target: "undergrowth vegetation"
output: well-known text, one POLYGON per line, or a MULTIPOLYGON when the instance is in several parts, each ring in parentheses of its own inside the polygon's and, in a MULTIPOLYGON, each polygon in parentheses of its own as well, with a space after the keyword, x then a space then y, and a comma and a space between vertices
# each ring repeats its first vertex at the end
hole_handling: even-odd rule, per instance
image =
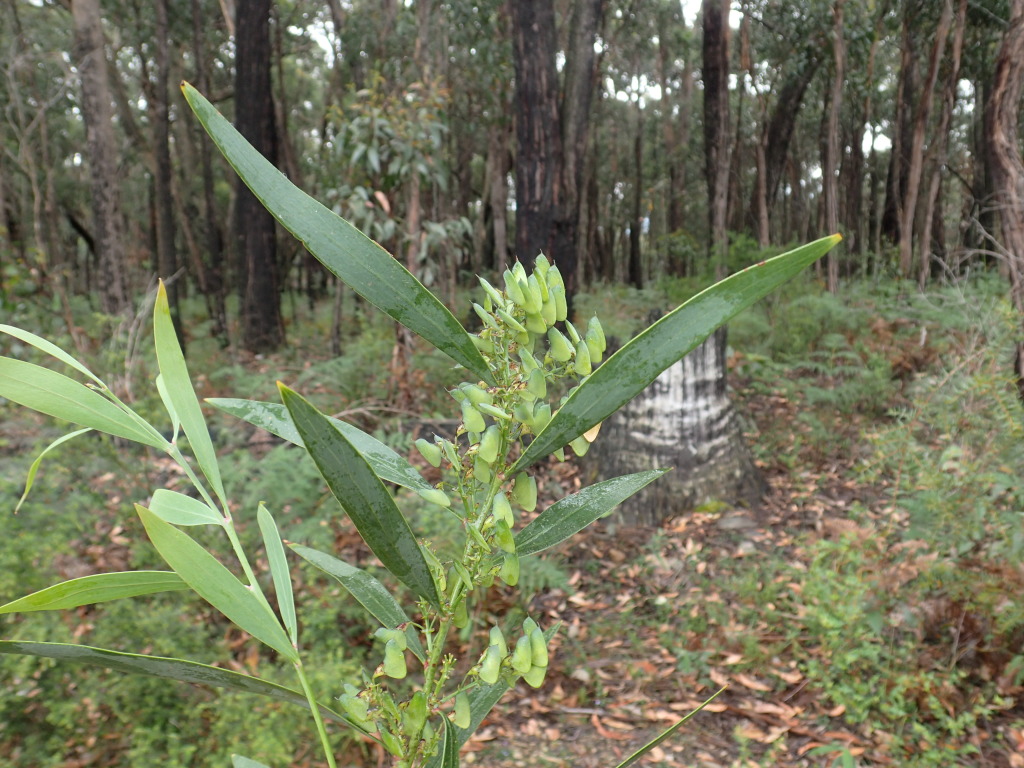
MULTIPOLYGON (((865 282, 834 298, 804 278, 737 318, 730 326, 737 404, 749 424, 750 444, 774 487, 768 510, 784 510, 787 529, 774 528, 771 514, 759 518, 771 542, 730 558, 737 545, 718 523, 730 508, 711 504, 675 529, 655 534, 615 569, 633 576, 637 597, 626 633, 612 598, 589 625, 589 640, 612 655, 649 633, 671 654, 674 675, 713 687, 727 675, 757 675, 766 690, 735 690, 733 711, 741 711, 740 693, 800 708, 800 726, 826 735, 798 754, 793 730, 762 738, 741 723, 732 729, 730 765, 838 765, 965 766, 1024 747, 1024 601, 1024 414, 1008 372, 1014 324, 996 281, 983 277, 928 293, 865 282)), ((15 656, 0 656, 0 678, 10 682, 0 702, 0 762, 13 768, 61 766, 225 765, 243 733, 246 747, 277 763, 301 766, 315 762, 312 732, 301 712, 234 694, 175 686, 15 656)), ((33 495, 18 516, 19 546, 0 548, 0 595, 5 599, 46 586, 55 571, 65 577, 128 566, 155 565, 127 502, 145 493, 146 478, 125 470, 131 455, 88 437, 60 447, 60 461, 46 461, 33 495)), ((391 355, 392 323, 368 316, 356 323, 339 359, 232 360, 214 345, 193 345, 194 369, 210 371, 204 395, 246 390, 298 369, 303 388, 358 416, 360 425, 408 456, 412 446, 392 436, 406 414, 392 407, 391 374, 376 362, 391 355)), ((156 598, 142 612, 134 602, 4 618, 5 632, 36 640, 144 648, 152 654, 176 652, 243 672, 255 664, 236 630, 197 609, 204 621, 182 621, 175 600, 156 598)), ((312 465, 297 461, 295 451, 225 423, 216 437, 229 477, 248 478, 227 492, 246 508, 266 500, 296 538, 366 559, 352 528, 343 524, 312 465)), ((328 663, 313 668, 355 671, 371 655, 366 617, 339 599, 339 589, 307 570, 298 572, 305 632, 328 663)), ((0 496, 10 511, 22 492, 28 456, 56 436, 39 419, 0 402, 0 496)), ((651 306, 669 306, 686 287, 666 284, 647 291, 611 289, 577 300, 582 315, 598 300, 608 335, 627 339, 651 306)), ((578 548, 522 564, 523 593, 569 594, 580 577, 614 586, 602 561, 581 562, 578 548)), ((621 690, 574 658, 571 636, 561 651, 572 674, 557 683, 580 706, 601 708, 621 690)), ((444 359, 423 354, 409 364, 433 378, 449 375, 444 359)), ((125 359, 123 337, 92 352, 108 361, 125 359)), ((411 505, 418 527, 433 534, 430 505, 411 505)), ((304 324, 324 321, 298 308, 290 334, 301 339, 304 324)), ((151 461, 146 473, 173 488, 168 465, 151 461)), ((370 765, 376 756, 353 739, 350 754, 370 765)), ((442 403, 419 403, 414 410, 441 414, 442 403)), ((152 365, 143 355, 130 363, 139 372, 152 365)), ((696 764, 666 755, 663 765, 696 764)), ((487 625, 486 609, 472 621, 487 625)), ((649 672, 634 667, 637 682, 649 672)))

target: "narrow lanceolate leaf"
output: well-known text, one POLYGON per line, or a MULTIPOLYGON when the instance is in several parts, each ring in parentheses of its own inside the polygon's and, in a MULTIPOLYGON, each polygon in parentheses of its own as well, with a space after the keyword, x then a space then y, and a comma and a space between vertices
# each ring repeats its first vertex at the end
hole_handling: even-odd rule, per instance
POLYGON ((0 396, 47 415, 115 436, 141 443, 162 450, 167 450, 169 444, 152 428, 146 429, 131 415, 97 392, 68 377, 38 365, 0 356, 0 396))
POLYGON ((294 646, 298 645, 297 621, 290 573, 284 548, 277 525, 264 503, 260 502, 258 506, 257 520, 262 535, 282 619, 294 646))
MULTIPOLYGON (((469 692, 471 718, 470 725, 466 728, 455 727, 460 747, 467 742, 485 718, 509 688, 508 684, 499 679, 496 683, 489 685, 482 684, 469 692)), ((543 632, 546 639, 549 643, 557 631, 558 624, 543 632)))
POLYGON ((0 324, 0 332, 6 333, 22 341, 31 345, 82 373, 102 388, 107 385, 79 361, 71 355, 44 338, 25 330, 4 324, 0 324))
POLYGON ((0 614, 69 609, 119 599, 171 591, 188 589, 188 585, 175 573, 162 571, 136 571, 96 574, 70 580, 47 588, 0 606, 0 614))
POLYGON ((719 327, 781 285, 822 256, 841 240, 838 234, 811 243, 736 273, 698 294, 659 320, 626 344, 594 371, 573 393, 519 458, 511 472, 518 472, 578 437, 616 411, 651 384, 661 373, 696 347, 719 327))
POLYGON ((180 526, 189 526, 213 524, 223 525, 225 521, 221 514, 202 501, 185 495, 181 493, 164 489, 159 489, 154 492, 148 509, 165 522, 180 526))
MULTIPOLYGON (((90 665, 132 674, 138 674, 188 683, 230 689, 280 700, 308 709, 308 702, 305 695, 299 691, 244 674, 183 659, 148 656, 72 644, 11 641, 0 641, 0 654, 20 654, 90 665)), ((321 704, 321 714, 337 722, 348 722, 340 714, 321 704)))
MULTIPOLYGON (((327 417, 330 422, 341 432, 370 465, 376 475, 384 480, 414 491, 429 491, 434 489, 407 460, 385 444, 354 426, 338 419, 327 417)), ((275 435, 286 441, 301 447, 303 442, 284 405, 275 403, 229 398, 211 398, 206 400, 211 406, 275 435)))
POLYGON ((620 763, 616 768, 627 768, 638 760, 644 755, 669 738, 683 725, 704 708, 726 689, 724 687, 720 689, 698 707, 643 746, 620 763))
POLYGON ((460 745, 456 728, 447 717, 442 717, 443 729, 438 746, 438 751, 427 763, 428 768, 459 768, 459 749, 460 745))
POLYGON ((19 511, 29 494, 43 459, 49 452, 75 437, 91 431, 91 428, 83 428, 57 438, 44 449, 40 453, 32 463, 27 474, 25 489, 14 510, 15 515, 19 511))
POLYGON ((184 96, 218 148, 253 193, 276 219, 331 271, 364 298, 484 380, 492 382, 488 367, 467 332, 446 307, 391 255, 349 223, 300 190, 241 137, 231 124, 190 84, 182 83, 184 96))
MULTIPOLYGON (((383 584, 369 573, 334 556, 305 546, 289 542, 288 546, 297 554, 316 567, 334 578, 376 619, 385 627, 392 629, 409 624, 409 619, 400 605, 383 584)), ((421 643, 414 627, 410 625, 407 631, 408 647, 420 661, 424 661, 425 657, 421 643)))
POLYGON ((627 475, 597 483, 561 500, 550 506, 515 536, 516 551, 519 556, 534 554, 556 545, 578 532, 643 488, 666 473, 669 469, 658 469, 627 475))
POLYGON ((188 535, 162 520, 146 508, 136 504, 136 509, 152 542, 165 561, 194 591, 232 622, 258 640, 276 650, 293 663, 298 660, 298 655, 272 611, 256 595, 251 588, 244 585, 225 567, 188 535))
POLYGON ((179 420, 198 464, 219 498, 224 499, 225 495, 213 444, 187 369, 170 314, 166 290, 161 280, 154 306, 154 343, 158 364, 167 396, 172 406, 171 418, 179 420))
POLYGON ((413 532, 388 491, 367 462, 341 432, 313 406, 295 392, 279 384, 284 402, 307 451, 313 459, 331 491, 352 520, 363 539, 385 567, 407 586, 437 607, 440 602, 435 583, 413 532))

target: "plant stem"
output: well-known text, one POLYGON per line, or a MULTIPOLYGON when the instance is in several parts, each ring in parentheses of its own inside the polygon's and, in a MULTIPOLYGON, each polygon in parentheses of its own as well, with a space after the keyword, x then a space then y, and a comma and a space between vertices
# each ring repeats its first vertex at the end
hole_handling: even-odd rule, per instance
POLYGON ((337 768, 324 723, 319 710, 319 705, 305 675, 301 660, 294 664, 301 685, 310 707, 329 768, 337 768))

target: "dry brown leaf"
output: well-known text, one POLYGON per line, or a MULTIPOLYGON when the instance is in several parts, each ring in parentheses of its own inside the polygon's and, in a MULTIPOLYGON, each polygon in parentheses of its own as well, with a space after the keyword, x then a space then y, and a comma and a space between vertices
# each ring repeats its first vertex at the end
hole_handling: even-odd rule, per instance
POLYGON ((733 676, 735 681, 741 685, 751 690, 762 692, 770 692, 773 688, 752 677, 742 673, 739 673, 733 676))

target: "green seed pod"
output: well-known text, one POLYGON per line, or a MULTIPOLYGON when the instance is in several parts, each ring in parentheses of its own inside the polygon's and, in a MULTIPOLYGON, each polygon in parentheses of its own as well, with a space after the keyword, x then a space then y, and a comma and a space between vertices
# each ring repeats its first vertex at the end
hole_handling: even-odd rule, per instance
POLYGON ((386 642, 383 666, 384 675, 396 679, 404 679, 407 674, 407 669, 404 651, 399 648, 397 638, 394 637, 386 642))
POLYGON ((536 312, 534 313, 527 313, 526 318, 526 329, 532 333, 543 334, 547 329, 549 327, 541 313, 536 312))
POLYGON ((491 550, 490 544, 486 540, 475 523, 467 526, 467 530, 484 552, 489 553, 491 550))
POLYGON ((520 575, 520 562, 517 554, 508 553, 504 557, 498 576, 506 585, 513 587, 517 585, 520 575))
POLYGON ((551 264, 544 254, 540 252, 535 259, 534 264, 534 273, 541 279, 546 279, 547 272, 550 268, 551 264))
POLYGON ((577 345, 581 338, 576 328, 568 319, 565 323, 565 327, 568 334, 569 338, 573 345, 577 345))
POLYGON ((516 549, 515 542, 509 526, 504 520, 496 520, 495 525, 495 542, 500 549, 505 552, 511 554, 515 553, 516 549))
POLYGON ((427 720, 424 725, 421 734, 421 738, 425 741, 429 742, 433 738, 434 734, 434 728, 431 721, 427 720))
POLYGON ((573 350, 568 341, 562 333, 555 328, 550 328, 547 333, 549 345, 549 353, 554 360, 560 362, 566 362, 572 358, 573 350))
POLYGON ((518 351, 518 355, 523 366, 524 373, 529 374, 534 369, 535 369, 541 366, 529 349, 521 346, 518 351))
POLYGON ((483 307, 476 303, 472 303, 472 308, 485 325, 495 330, 500 330, 500 327, 492 315, 483 307))
POLYGON ((592 372, 592 368, 590 352, 588 344, 581 340, 575 344, 575 370, 578 374, 587 375, 592 372))
POLYGON ((407 733, 414 734, 421 731, 426 721, 427 715, 427 700, 425 692, 420 690, 415 692, 408 702, 402 719, 407 733))
POLYGON ((503 274, 503 278, 508 298, 516 305, 520 307, 525 307, 526 300, 522 289, 512 272, 506 269, 503 274))
POLYGON ((342 708, 347 715, 361 725, 368 722, 369 716, 369 706, 367 701, 355 695, 348 693, 344 693, 338 699, 342 708))
POLYGON ((453 568, 461 582, 465 585, 466 589, 472 589, 473 585, 471 576, 469 572, 463 564, 457 561, 453 562, 453 568))
POLYGON ((507 327, 516 333, 524 333, 528 330, 522 324, 506 311, 502 309, 498 309, 497 312, 498 317, 504 322, 507 327))
POLYGON ((511 507, 507 498, 504 493, 499 492, 494 499, 492 507, 492 512, 495 519, 504 522, 509 529, 514 523, 514 518, 511 507))
POLYGON ((471 712, 469 699, 466 693, 460 693, 455 696, 454 723, 458 728, 469 729, 471 722, 471 712))
POLYGON ((486 279, 478 276, 478 279, 485 292, 492 302, 494 307, 499 310, 503 310, 505 306, 505 302, 504 298, 499 291, 492 286, 486 279))
POLYGON ((379 735, 381 742, 390 754, 397 758, 401 759, 403 755, 401 740, 389 731, 381 729, 379 735))
POLYGON ((442 490, 435 488, 430 489, 425 489, 417 490, 417 494, 422 498, 428 502, 444 508, 450 508, 451 502, 447 494, 442 490))
POLYGON ((601 323, 595 314, 587 325, 587 334, 588 338, 593 338, 594 342, 601 351, 601 355, 607 350, 608 346, 604 336, 604 330, 601 326, 601 323))
POLYGON ((435 467, 439 467, 441 462, 442 454, 441 448, 435 443, 422 438, 415 440, 415 446, 419 452, 428 463, 435 467))
POLYGON ((493 475, 491 464, 478 455, 474 459, 473 468, 474 476, 480 481, 484 483, 489 483, 493 475))
POLYGON ((512 273, 516 278, 518 280, 525 282, 528 278, 525 267, 518 259, 513 265, 511 269, 512 273))
POLYGON ((547 391, 546 378, 542 369, 536 368, 529 372, 527 380, 527 389, 535 398, 542 399, 547 396, 547 391))
POLYGON ((537 623, 530 617, 526 617, 523 622, 522 627, 522 632, 528 636, 534 629, 538 627, 537 623))
POLYGON ((489 629, 489 646, 497 646, 500 652, 500 656, 503 658, 507 655, 508 649, 506 641, 500 627, 494 626, 489 629))
POLYGON ((466 397, 471 404, 476 405, 483 403, 489 404, 493 402, 493 396, 485 389, 476 384, 468 383, 459 384, 459 389, 466 397))
POLYGON ((525 399, 517 403, 513 412, 513 418, 523 424, 530 424, 534 418, 534 408, 533 403, 525 399))
POLYGON ((558 285, 550 288, 550 293, 555 303, 556 311, 556 321, 567 321, 567 301, 564 286, 558 285))
POLYGON ((460 388, 456 388, 448 392, 456 402, 460 404, 467 402, 467 398, 464 392, 460 388))
POLYGON ((537 666, 547 667, 549 661, 549 657, 547 649, 547 641, 542 630, 538 627, 534 627, 529 634, 533 664, 537 666))
POLYGON ((559 448, 551 454, 560 462, 565 462, 565 457, 564 448, 559 448))
POLYGON ((514 670, 521 675, 529 671, 533 665, 531 643, 529 636, 523 635, 517 640, 515 648, 511 657, 511 665, 514 670))
POLYGON ((535 511, 537 504, 537 497, 538 493, 536 479, 524 472, 516 476, 512 492, 512 498, 522 509, 528 512, 535 511))
POLYGON ((488 647, 483 656, 480 663, 479 676, 482 681, 489 685, 496 683, 499 677, 501 661, 503 656, 497 647, 493 645, 488 647))
POLYGON ((592 365, 595 364, 600 363, 603 358, 603 351, 594 339, 590 330, 588 330, 584 340, 590 354, 592 365))
POLYGON ((588 451, 590 446, 590 442, 586 440, 582 435, 570 442, 570 446, 577 457, 583 457, 588 451))
POLYGON ((542 305, 540 314, 547 328, 553 326, 557 321, 557 305, 553 296, 549 295, 549 298, 542 305))
POLYGON ((485 430, 486 424, 479 410, 473 407, 473 405, 467 401, 462 404, 461 408, 463 424, 468 432, 482 433, 485 430))
POLYGON ((528 314, 533 313, 539 313, 542 302, 541 298, 530 286, 528 278, 516 276, 516 280, 524 296, 524 303, 522 307, 528 314))
POLYGON ((539 305, 548 301, 549 295, 549 290, 546 281, 539 280, 536 272, 528 277, 528 285, 533 293, 539 305))
POLYGON ((488 403, 480 403, 475 406, 480 412, 505 421, 511 420, 511 415, 506 411, 488 403))
POLYGON ((458 470, 461 466, 461 462, 455 445, 446 439, 442 439, 440 445, 445 456, 455 469, 458 470))
POLYGON ((546 675, 547 667, 543 666, 533 666, 528 672, 523 675, 523 679, 533 688, 539 688, 543 683, 546 675))
POLYGON ((496 461, 499 448, 501 435, 500 428, 496 425, 490 425, 484 432, 480 442, 477 454, 479 458, 483 459, 486 463, 491 464, 496 461))
POLYGON ((539 433, 550 421, 552 417, 551 408, 548 403, 540 403, 534 407, 534 420, 530 425, 535 433, 539 433))
POLYGON ((564 290, 564 282, 560 273, 556 265, 552 264, 545 277, 549 290, 560 287, 564 290))
POLYGON ((488 339, 482 338, 480 336, 471 334, 470 337, 472 343, 482 354, 491 355, 494 353, 494 345, 492 341, 488 339))
POLYGON ((468 610, 465 597, 462 597, 455 606, 453 617, 453 623, 456 628, 461 629, 467 626, 469 622, 468 617, 468 610))

